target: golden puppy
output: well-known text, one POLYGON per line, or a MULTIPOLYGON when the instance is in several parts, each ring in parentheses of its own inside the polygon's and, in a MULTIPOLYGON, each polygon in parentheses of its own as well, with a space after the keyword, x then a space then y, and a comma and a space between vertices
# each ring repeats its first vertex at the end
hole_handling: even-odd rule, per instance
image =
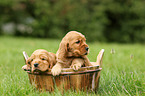
POLYGON ((57 63, 56 64, 52 69, 51 71, 53 76, 59 75, 61 73, 61 69, 64 68, 68 68, 70 67, 74 69, 74 70, 78 70, 82 65, 87 66, 92 66, 92 65, 89 61, 86 55, 88 54, 89 47, 88 46, 86 43, 86 39, 85 36, 78 32, 74 31, 69 31, 71 32, 68 32, 62 40, 59 46, 59 48, 56 54, 57 59, 57 63))
POLYGON ((27 67, 26 65, 23 69, 31 69, 31 72, 39 71, 40 72, 44 72, 50 69, 55 65, 56 61, 56 55, 53 53, 45 51, 47 50, 41 49, 37 49, 39 50, 34 51, 31 56, 30 56, 26 62, 27 67))

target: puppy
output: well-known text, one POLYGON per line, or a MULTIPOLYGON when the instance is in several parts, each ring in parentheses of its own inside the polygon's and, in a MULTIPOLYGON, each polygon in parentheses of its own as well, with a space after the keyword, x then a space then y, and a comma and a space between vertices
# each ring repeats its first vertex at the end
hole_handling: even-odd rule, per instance
POLYGON ((26 62, 26 65, 22 67, 24 68, 22 69, 30 69, 32 73, 36 71, 40 72, 44 72, 49 70, 50 69, 55 65, 56 61, 56 55, 53 53, 45 51, 47 50, 41 49, 37 49, 39 50, 34 51, 31 56, 30 56, 26 62))
POLYGON ((68 32, 62 40, 59 46, 59 48, 56 54, 57 62, 55 66, 53 67, 51 71, 53 76, 59 75, 61 73, 61 69, 64 68, 68 68, 70 67, 74 69, 74 70, 78 70, 82 65, 85 66, 92 66, 92 65, 89 61, 89 60, 86 55, 89 53, 89 48, 87 44, 86 45, 86 40, 85 36, 78 32, 74 31, 69 31, 71 32, 68 32))

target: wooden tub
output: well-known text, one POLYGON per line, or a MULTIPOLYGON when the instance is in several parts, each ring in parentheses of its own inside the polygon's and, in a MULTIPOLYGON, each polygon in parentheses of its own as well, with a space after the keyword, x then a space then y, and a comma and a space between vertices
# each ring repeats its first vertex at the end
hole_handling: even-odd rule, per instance
MULTIPOLYGON (((38 90, 43 91, 47 91, 52 92, 56 87, 59 90, 63 92, 65 89, 65 91, 70 89, 78 91, 94 91, 96 92, 98 88, 99 84, 100 72, 102 70, 101 66, 104 52, 104 50, 102 49, 97 57, 97 61, 95 63, 94 61, 94 66, 84 67, 81 68, 77 71, 75 71, 71 68, 63 68, 61 74, 58 76, 52 76, 51 71, 50 69, 49 72, 41 73, 37 72, 31 73, 29 70, 25 70, 28 74, 29 79, 31 84, 37 88, 38 90), (97 66, 96 64, 97 62, 97 66)), ((26 61, 28 57, 28 56, 24 51, 23 54, 25 58, 26 61)))

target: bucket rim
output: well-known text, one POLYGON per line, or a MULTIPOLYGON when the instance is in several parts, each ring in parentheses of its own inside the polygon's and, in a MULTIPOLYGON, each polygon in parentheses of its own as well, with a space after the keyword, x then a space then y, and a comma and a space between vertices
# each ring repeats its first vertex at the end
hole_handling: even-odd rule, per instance
MULTIPOLYGON (((71 68, 63 68, 62 71, 59 76, 68 75, 73 75, 84 74, 97 72, 102 70, 103 69, 98 67, 100 66, 97 65, 96 66, 92 66, 82 67, 77 71, 75 71, 71 68)), ((48 75, 53 76, 51 72, 51 68, 48 72, 40 72, 42 73, 38 72, 33 72, 33 73, 29 70, 25 70, 28 74, 39 75, 48 75)))

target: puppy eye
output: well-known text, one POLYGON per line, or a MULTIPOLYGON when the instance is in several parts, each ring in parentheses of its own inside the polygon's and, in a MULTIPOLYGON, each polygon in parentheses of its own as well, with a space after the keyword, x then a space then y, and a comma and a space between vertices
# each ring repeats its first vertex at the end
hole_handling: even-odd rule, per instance
POLYGON ((33 59, 30 60, 33 61, 33 59))
POLYGON ((80 40, 79 40, 76 42, 75 43, 79 44, 80 42, 80 40))
POLYGON ((42 60, 47 60, 44 58, 42 58, 42 60))

